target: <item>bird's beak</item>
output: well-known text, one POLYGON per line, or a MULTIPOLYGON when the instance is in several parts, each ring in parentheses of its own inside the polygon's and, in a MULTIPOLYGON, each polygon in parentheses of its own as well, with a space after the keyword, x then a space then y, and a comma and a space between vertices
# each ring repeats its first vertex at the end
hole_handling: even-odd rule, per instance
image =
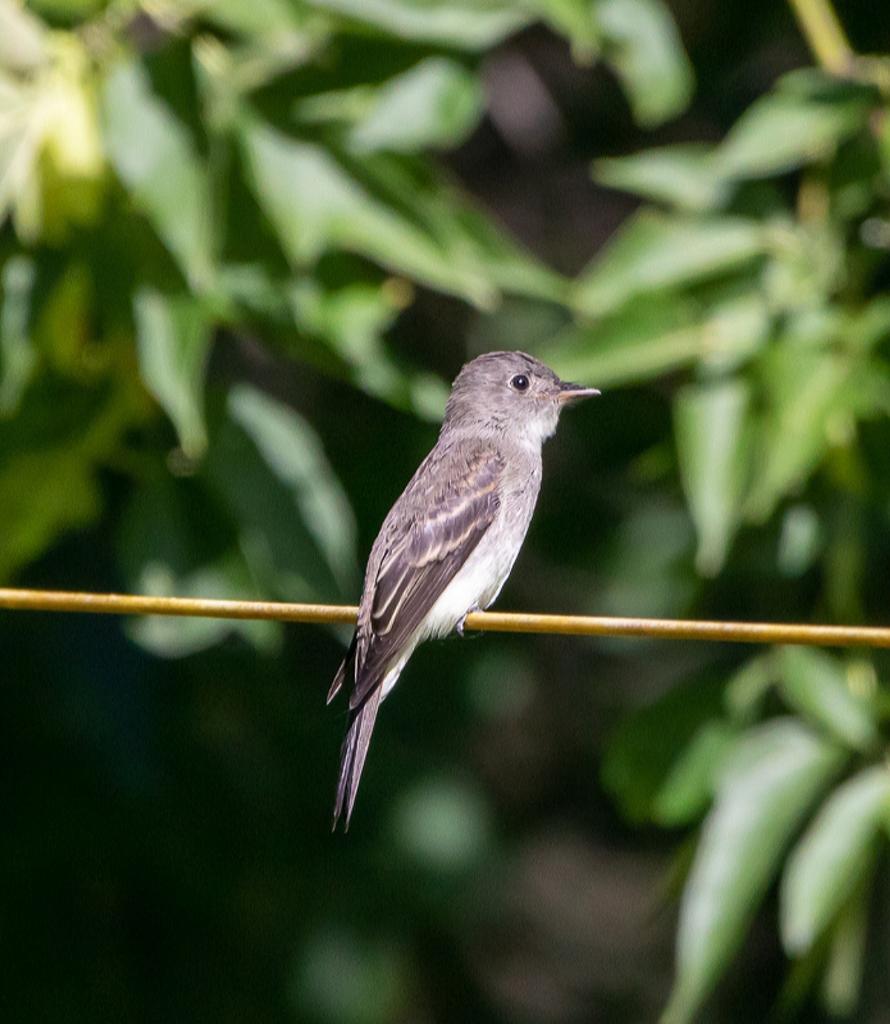
POLYGON ((556 399, 561 403, 569 403, 591 397, 600 396, 601 392, 598 389, 567 382, 561 382, 559 393, 556 399))

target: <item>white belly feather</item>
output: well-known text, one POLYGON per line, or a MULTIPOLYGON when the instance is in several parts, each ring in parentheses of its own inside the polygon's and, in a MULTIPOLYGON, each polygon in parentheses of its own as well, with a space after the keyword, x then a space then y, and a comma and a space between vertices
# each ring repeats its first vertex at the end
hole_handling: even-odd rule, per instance
POLYGON ((424 636, 431 637, 448 635, 471 609, 477 608, 484 609, 494 601, 508 576, 519 550, 519 544, 487 544, 485 537, 440 596, 429 613, 425 625, 424 636))

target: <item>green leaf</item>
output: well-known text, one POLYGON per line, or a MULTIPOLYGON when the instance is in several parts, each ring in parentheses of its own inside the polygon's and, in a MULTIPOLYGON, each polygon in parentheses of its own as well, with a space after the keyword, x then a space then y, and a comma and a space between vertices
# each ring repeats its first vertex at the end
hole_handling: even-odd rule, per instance
POLYGON ((732 725, 723 721, 709 721, 702 726, 670 769, 654 800, 652 807, 652 819, 664 827, 675 827, 688 824, 699 818, 710 802, 723 761, 733 746, 737 733, 732 725))
POLYGON ((823 535, 819 517, 813 508, 806 504, 801 503, 790 507, 783 514, 777 553, 777 564, 780 572, 786 577, 799 578, 815 564, 823 549, 823 535))
POLYGON ((665 203, 693 213, 708 211, 721 206, 727 197, 728 189, 725 183, 714 170, 710 147, 698 144, 685 144, 647 150, 630 156, 600 159, 593 164, 593 176, 599 183, 636 194, 648 199, 665 203))
POLYGON ((866 751, 874 747, 879 738, 875 709, 854 694, 849 687, 843 663, 823 652, 802 647, 789 647, 781 648, 779 655, 780 691, 785 700, 796 710, 850 748, 860 751, 866 751))
POLYGON ((725 701, 727 711, 732 721, 738 724, 751 724, 760 714, 766 696, 776 679, 775 663, 770 654, 762 654, 750 659, 734 672, 726 686, 725 701))
POLYGON ((134 295, 134 305, 140 372, 145 385, 163 407, 176 427, 182 449, 191 458, 197 458, 205 451, 207 441, 203 407, 204 380, 212 335, 212 325, 202 304, 188 295, 168 296, 144 286, 134 295))
POLYGON ((802 94, 798 91, 780 88, 755 102, 738 121, 714 155, 715 167, 722 176, 737 178, 754 178, 772 176, 830 156, 842 141, 864 126, 869 106, 862 94, 857 92, 825 96, 802 94))
POLYGON ((588 380, 602 387, 624 384, 636 384, 694 363, 703 351, 702 334, 689 302, 653 297, 651 302, 633 304, 590 327, 572 326, 544 344, 535 346, 535 354, 566 379, 588 380))
POLYGON ((370 152, 382 149, 394 151, 412 152, 426 148, 458 145, 473 128, 481 115, 483 99, 480 85, 476 77, 455 61, 439 57, 432 57, 420 62, 408 71, 388 81, 377 91, 375 100, 369 111, 348 135, 349 146, 357 152, 370 152))
POLYGON ((839 310, 828 305, 828 298, 844 285, 847 272, 844 240, 835 222, 783 224, 779 219, 774 224, 774 246, 771 259, 766 265, 763 276, 763 287, 772 308, 778 312, 789 313, 788 335, 798 332, 818 334, 823 326, 818 323, 821 314, 827 320, 836 318, 839 310))
POLYGON ((791 854, 784 873, 780 893, 780 919, 783 944, 789 955, 796 956, 806 953, 845 905, 873 859, 883 820, 890 809, 890 770, 885 766, 877 766, 861 771, 834 790, 791 854))
POLYGON ((436 241, 367 191, 338 164, 328 151, 314 144, 298 142, 257 123, 245 130, 244 139, 251 182, 258 201, 276 230, 287 256, 298 265, 310 264, 329 248, 342 248, 368 256, 393 269, 403 271, 435 287, 462 295, 483 306, 494 300, 491 286, 479 281, 461 267, 450 264, 436 241))
POLYGON ((490 292, 489 305, 498 299, 498 290, 565 304, 567 287, 563 278, 540 264, 496 226, 493 221, 470 203, 463 194, 448 183, 429 162, 407 156, 381 153, 353 162, 352 169, 389 208, 399 211, 440 249, 445 266, 457 267, 478 286, 487 281, 490 292))
POLYGON ((119 451, 121 435, 139 421, 132 394, 126 383, 116 391, 108 387, 82 388, 46 370, 29 387, 27 396, 14 417, 0 421, 0 505, 3 527, 0 531, 0 579, 8 579, 16 570, 34 560, 64 533, 91 523, 101 511, 101 494, 97 479, 99 466, 119 451))
POLYGON ((45 98, 40 90, 30 87, 20 79, 0 72, 0 183, 0 226, 11 210, 18 236, 25 242, 33 241, 40 233, 42 217, 41 202, 41 177, 39 173, 38 159, 46 130, 37 132, 34 127, 47 119, 43 110, 45 98))
POLYGON ((498 290, 533 298, 562 303, 566 300, 566 283, 562 277, 544 267, 495 226, 493 221, 467 201, 466 197, 441 177, 430 163, 406 156, 382 153, 368 156, 353 165, 353 170, 388 207, 400 211, 439 247, 446 267, 457 267, 478 286, 487 281, 490 292, 487 306, 498 300, 498 290))
POLYGON ((363 183, 327 150, 315 144, 296 141, 257 123, 245 126, 243 137, 252 187, 259 202, 275 228, 285 252, 296 265, 310 264, 328 249, 343 249, 364 255, 389 268, 484 307, 496 303, 500 288, 550 296, 561 293, 561 279, 541 268, 439 182, 429 181, 419 166, 381 154, 365 158, 355 172, 364 175, 363 183))
POLYGON ((530 21, 529 13, 519 5, 491 0, 447 0, 313 0, 307 0, 309 6, 369 25, 402 39, 432 43, 471 50, 481 50, 489 48, 530 21))
POLYGON ((879 295, 849 314, 847 318, 846 337, 851 346, 858 349, 871 349, 890 339, 890 298, 879 295))
POLYGON ((573 56, 578 63, 590 63, 599 53, 601 41, 601 31, 595 15, 596 5, 587 0, 532 0, 529 4, 558 34, 566 37, 570 42, 573 56))
POLYGON ((693 72, 668 7, 659 0, 601 0, 595 6, 595 16, 602 35, 605 60, 613 66, 628 95, 635 120, 644 127, 653 127, 682 112, 690 100, 694 86, 693 72))
POLYGON ((264 462, 291 494, 297 509, 343 590, 347 590, 355 581, 356 572, 355 549, 355 523, 347 497, 326 457, 320 440, 307 422, 290 408, 245 385, 239 385, 229 394, 228 409, 232 421, 240 426, 251 439, 264 462))
POLYGON ((866 948, 869 917, 869 899, 870 893, 867 875, 858 890, 840 911, 837 923, 833 930, 822 986, 822 1001, 829 1014, 836 1018, 850 1018, 858 1007, 866 958, 866 948))
POLYGON ((747 420, 751 391, 743 380, 736 378, 721 381, 687 386, 676 395, 674 406, 675 431, 681 479, 699 539, 695 565, 703 576, 715 576, 722 567, 739 519, 742 492, 748 476, 749 454, 747 420))
POLYGON ((303 418, 286 406, 243 384, 230 391, 223 420, 216 431, 201 470, 204 478, 237 527, 239 546, 250 566, 253 578, 264 593, 288 600, 335 600, 354 592, 358 575, 355 559, 355 526, 349 503, 313 429, 303 418))
POLYGON ((290 317, 289 305, 284 294, 293 277, 285 271, 281 278, 274 277, 267 267, 259 262, 221 264, 217 278, 219 303, 226 316, 244 315, 261 318, 277 324, 289 322, 290 317), (233 313, 227 307, 242 307, 233 313))
POLYGON ((344 135, 346 148, 354 155, 381 151, 414 152, 437 146, 453 146, 461 142, 477 123, 482 112, 483 98, 479 78, 456 60, 443 57, 429 57, 379 84, 363 83, 345 88, 309 94, 298 99, 294 106, 296 119, 305 124, 329 124, 349 128, 344 135))
POLYGON ((448 394, 448 386, 437 376, 401 367, 391 355, 382 338, 384 331, 391 325, 401 307, 398 289, 355 283, 329 292, 308 278, 292 285, 287 291, 295 319, 301 330, 314 335, 343 360, 348 368, 348 379, 367 393, 428 420, 441 421, 448 394))
POLYGON ((383 336, 412 297, 411 286, 399 281, 386 281, 376 284, 353 281, 338 287, 324 287, 319 280, 307 275, 297 279, 275 280, 258 264, 222 265, 219 275, 220 289, 232 303, 243 306, 252 315, 267 319, 275 325, 296 325, 301 335, 292 348, 294 355, 315 366, 322 372, 346 379, 369 394, 424 419, 441 422, 449 388, 440 377, 402 365, 389 351, 383 336))
POLYGON ((282 37, 299 28, 302 21, 298 6, 284 0, 215 0, 210 4, 202 5, 200 9, 201 16, 229 31, 249 36, 257 36, 268 40, 274 38, 280 44, 282 37))
POLYGON ((714 736, 721 729, 716 716, 720 710, 722 681, 718 679, 703 679, 699 677, 672 688, 662 697, 651 704, 637 710, 623 720, 608 741, 602 764, 602 784, 618 804, 625 817, 632 822, 667 821, 689 809, 698 797, 691 792, 709 786, 706 778, 708 754, 716 754, 714 736))
POLYGON ((411 198, 418 215, 432 222, 441 236, 450 259, 468 263, 476 277, 488 276, 495 287, 505 292, 562 304, 566 303, 567 287, 563 278, 538 262, 525 250, 515 243, 484 213, 470 205, 463 204, 444 187, 440 185, 425 192, 420 191, 411 198))
POLYGON ((795 720, 781 718, 749 731, 725 760, 715 804, 706 820, 682 900, 678 939, 677 970, 674 988, 664 1018, 665 1024, 685 1024, 692 1021, 740 944, 749 923, 776 872, 781 855, 811 805, 844 763, 842 751, 795 720))
POLYGON ((36 558, 63 532, 87 525, 98 515, 101 506, 92 464, 88 459, 62 448, 58 450, 25 452, 6 462, 0 472, 0 506, 3 510, 3 529, 0 533, 0 580, 8 580, 15 570, 36 558))
POLYGON ((599 317, 612 311, 632 298, 658 290, 679 287, 710 278, 745 264, 766 251, 768 234, 759 222, 738 217, 691 218, 658 214, 651 211, 644 211, 631 219, 608 244, 603 252, 577 280, 573 304, 582 314, 599 317))
POLYGON ((3 2, 0 6, 0 68, 21 72, 31 72, 47 60, 49 31, 46 25, 23 6, 15 3, 3 2))
POLYGON ((759 464, 760 468, 746 501, 745 514, 756 521, 766 521, 782 497, 807 479, 822 459, 830 441, 832 426, 839 425, 843 429, 858 399, 851 377, 854 367, 846 355, 785 345, 776 345, 766 352, 761 363, 771 401, 761 431, 759 464))
POLYGON ((9 259, 3 267, 0 276, 0 286, 2 293, 0 300, 0 418, 14 414, 34 370, 36 357, 31 337, 32 296, 36 274, 34 261, 22 254, 9 259))
POLYGON ((367 227, 360 221, 360 229, 350 230, 350 218, 354 216, 369 221, 381 219, 389 234, 398 229, 387 223, 385 213, 377 209, 321 147, 291 139, 257 122, 248 126, 243 135, 251 184, 257 199, 276 231, 286 254, 297 264, 312 263, 331 244, 360 239, 367 227))
POLYGON ((210 217, 211 208, 209 182, 188 132, 159 97, 153 94, 147 74, 138 61, 117 64, 106 77, 103 92, 104 138, 110 160, 122 182, 128 188, 135 203, 146 215, 168 249, 175 258, 193 290, 206 290, 212 276, 212 239, 210 217))
POLYGON ((567 379, 589 380, 599 386, 638 383, 701 361, 712 367, 730 368, 747 358, 767 339, 769 321, 764 301, 755 291, 718 300, 711 307, 677 296, 654 296, 645 302, 633 302, 593 326, 573 326, 543 345, 535 346, 535 353, 567 379))
MULTIPOLYGON (((267 596, 258 589, 225 514, 196 479, 175 479, 164 472, 143 483, 125 508, 118 538, 118 556, 131 591, 160 596, 181 596, 258 599, 267 596)), ((280 638, 280 624, 272 622, 182 617, 150 616, 134 620, 127 625, 128 635, 142 647, 159 657, 181 658, 206 650, 234 634, 262 650, 272 650, 280 638)))

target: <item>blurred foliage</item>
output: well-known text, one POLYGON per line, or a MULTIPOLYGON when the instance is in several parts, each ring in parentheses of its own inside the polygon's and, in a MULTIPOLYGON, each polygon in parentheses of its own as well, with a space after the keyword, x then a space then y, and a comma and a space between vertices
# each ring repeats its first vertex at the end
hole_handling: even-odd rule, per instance
MULTIPOLYGON (((469 348, 526 346, 566 376, 622 392, 565 434, 572 465, 544 495, 521 598, 626 614, 700 614, 880 621, 889 614, 890 425, 890 56, 851 57, 842 76, 800 67, 765 85, 717 143, 674 141, 594 161, 595 182, 634 197, 635 207, 601 250, 591 229, 578 274, 555 272, 469 196, 446 156, 484 130, 494 63, 525 32, 563 40, 583 74, 602 65, 619 85, 637 128, 619 134, 621 146, 683 113, 693 96, 693 72, 668 6, 657 0, 241 0, 140 3, 89 0, 0 1, 0 579, 55 583, 74 564, 73 586, 124 586, 138 592, 354 601, 368 539, 431 435, 422 426, 441 415, 451 361, 435 351, 459 303, 469 348), (72 558, 66 545, 86 539, 92 553, 72 558)), ((458 666, 443 647, 440 681, 466 677, 466 708, 403 711, 416 746, 390 744, 391 813, 380 814, 383 849, 354 837, 335 861, 322 834, 335 750, 313 739, 337 646, 330 637, 292 651, 278 624, 150 619, 126 627, 141 656, 105 630, 96 642, 108 681, 62 626, 10 635, 11 674, 71 681, 48 720, 25 703, 21 735, 80 736, 134 804, 158 815, 141 824, 146 853, 115 816, 105 835, 112 885, 72 837, 102 827, 90 818, 58 841, 75 854, 79 898, 126 922, 123 895, 160 876, 197 935, 219 930, 275 958, 277 974, 252 960, 230 975, 228 951, 209 951, 214 981, 150 1003, 167 1017, 390 1021, 402 1015, 422 962, 442 960, 430 919, 456 938, 475 987, 451 1016, 483 1021, 487 999, 511 1019, 580 1020, 597 980, 593 964, 573 970, 568 950, 596 947, 569 906, 600 873, 557 828, 502 855, 490 793, 453 772, 467 735, 482 735, 475 758, 516 831, 575 768, 575 811, 586 821, 593 713, 578 714, 587 656, 560 663, 551 647, 533 665, 496 641, 458 666), (530 944, 558 951, 537 981, 520 984, 533 954, 485 936, 498 865, 510 920, 526 923, 530 944), (197 762, 184 794, 151 776, 197 762), (541 889, 535 872, 550 863, 572 893, 541 889), (313 687, 290 688, 282 665, 297 662, 313 687), (229 787, 216 818, 208 811, 216 785, 229 787), (101 687, 132 686, 133 695, 110 698, 101 687), (432 753, 428 777, 408 766, 432 753)), ((889 937, 874 932, 890 825, 890 780, 885 761, 888 662, 795 649, 765 652, 740 662, 721 653, 679 657, 598 645, 602 672, 644 680, 605 747, 601 785, 634 827, 700 830, 680 849, 673 877, 682 886, 676 974, 665 1020, 693 1021, 733 961, 747 964, 744 941, 760 909, 777 905, 779 940, 791 966, 775 1000, 780 1014, 857 1015, 870 964, 883 963, 889 937)), ((63 983, 44 994, 44 1019, 126 1018, 132 1007, 126 955, 113 942, 98 989, 73 1006, 63 983)), ((645 1019, 646 981, 629 977, 639 1001, 603 1020, 645 1019)), ((152 921, 172 960, 190 946, 152 921)))
MULTIPOLYGON (((661 0, 607 0, 592 7, 544 0, 519 7, 511 4, 282 3, 35 5, 36 13, 4 0, 0 9, 0 217, 9 216, 15 231, 4 235, 0 407, 6 423, 0 436, 17 450, 7 479, 54 479, 61 459, 75 500, 52 504, 38 488, 21 487, 0 542, 0 571, 8 575, 40 553, 62 532, 100 515, 93 479, 98 468, 118 460, 133 430, 145 429, 157 402, 177 429, 183 472, 191 472, 208 448, 203 385, 215 333, 258 333, 278 349, 423 417, 439 416, 446 393, 442 381, 393 359, 382 336, 421 283, 488 309, 508 293, 567 304, 569 284, 530 257, 450 183, 424 150, 460 143, 483 113, 478 54, 537 17, 566 32, 580 59, 612 62, 644 123, 655 123, 683 108, 692 87, 689 66, 661 0), (86 439, 65 449, 40 437, 55 413, 54 389, 85 406, 75 420, 86 439)), ((282 596, 343 595, 348 591, 312 589, 310 569, 291 575, 282 596)), ((240 555, 223 552, 225 564, 263 573, 243 544, 240 555)), ((306 434, 297 419, 280 429, 306 434)), ((351 534, 341 531, 333 544, 348 546, 351 534)))
MULTIPOLYGON (((890 180, 887 135, 890 113, 880 79, 839 80, 809 69, 789 73, 749 108, 717 147, 682 145, 599 161, 593 171, 601 181, 660 203, 637 214, 575 283, 576 307, 615 326, 603 345, 600 320, 548 343, 545 354, 575 375, 623 383, 682 369, 687 375, 673 397, 677 467, 698 537, 696 567, 706 577, 722 571, 739 529, 781 516, 787 500, 779 559, 788 575, 797 576, 822 558, 827 562, 823 611, 844 622, 864 614, 865 530, 846 521, 826 523, 839 492, 864 505, 884 487, 882 466, 872 463, 862 432, 874 421, 883 436, 890 403, 890 304, 886 298, 890 180), (642 293, 659 305, 657 317, 639 307, 642 293), (821 474, 829 484, 809 483, 821 474)), ((685 722, 705 711, 698 690, 678 690, 622 727, 606 757, 604 780, 634 819, 674 826, 696 821, 708 810, 682 895, 676 984, 664 1019, 677 1023, 691 1020, 733 957, 768 886, 780 877, 780 937, 798 975, 824 979, 828 1011, 843 1017, 857 1008, 867 918, 850 899, 864 900, 879 848, 890 836, 890 781, 878 732, 887 701, 869 662, 792 649, 750 661, 725 688, 725 708, 665 737, 665 721, 685 722), (657 780, 651 776, 654 733, 665 750, 657 780)))

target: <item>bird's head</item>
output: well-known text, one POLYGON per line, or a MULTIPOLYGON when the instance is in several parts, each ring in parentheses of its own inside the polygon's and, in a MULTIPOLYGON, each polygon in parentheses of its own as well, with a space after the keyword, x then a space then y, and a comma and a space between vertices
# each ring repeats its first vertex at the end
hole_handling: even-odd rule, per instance
POLYGON ((597 389, 564 382, 548 367, 531 356, 521 352, 502 351, 483 354, 464 365, 454 382, 446 410, 443 429, 466 431, 478 433, 501 433, 537 446, 554 433, 561 410, 571 402, 601 394, 597 389))

